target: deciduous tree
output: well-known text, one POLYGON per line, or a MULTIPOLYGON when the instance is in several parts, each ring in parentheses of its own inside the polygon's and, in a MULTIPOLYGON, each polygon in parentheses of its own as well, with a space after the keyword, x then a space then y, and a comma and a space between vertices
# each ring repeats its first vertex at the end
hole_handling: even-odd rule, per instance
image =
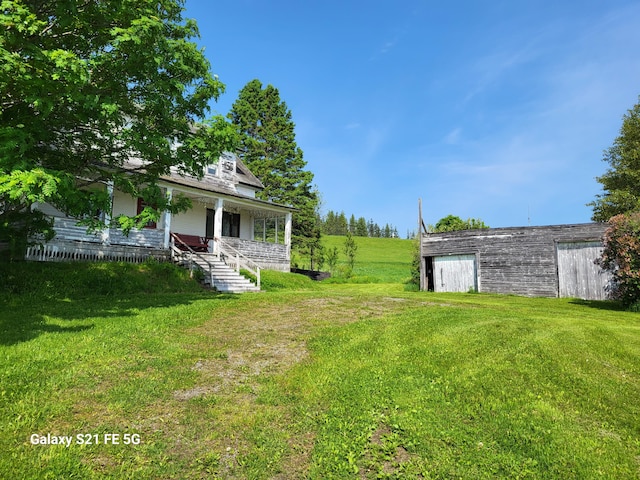
POLYGON ((596 196, 596 200, 588 204, 593 207, 592 219, 596 221, 605 222, 615 215, 640 210, 640 103, 638 103, 623 116, 623 123, 618 136, 611 147, 604 152, 603 160, 609 164, 609 169, 601 176, 596 179, 602 184, 603 193, 596 196))
POLYGON ((97 213, 112 208, 103 184, 111 181, 117 189, 145 199, 147 204, 158 207, 146 209, 140 216, 118 219, 124 228, 143 224, 163 209, 180 210, 189 206, 185 198, 177 198, 169 205, 157 186, 157 179, 176 165, 181 171, 199 174, 204 163, 232 145, 233 131, 221 118, 195 129, 195 124, 204 118, 210 101, 220 96, 224 86, 210 71, 210 64, 191 39, 198 36, 196 22, 182 18, 184 0, 3 0, 0 7, 0 218, 0 240, 16 241, 27 232, 47 230, 47 223, 33 216, 31 205, 37 202, 47 202, 92 227, 103 226, 97 213), (132 170, 125 165, 132 157, 144 160, 144 167, 132 170))
POLYGON ((640 311, 640 212, 625 214, 620 214, 611 218, 609 222, 610 226, 607 230, 604 237, 604 248, 602 256, 598 262, 604 269, 610 271, 614 279, 612 296, 620 300, 627 307, 633 306, 636 311, 640 311))
POLYGON ((335 270, 338 260, 339 255, 338 254, 338 249, 335 245, 334 247, 328 250, 326 254, 326 258, 325 259, 331 273, 334 274, 335 270))
POLYGON ((350 232, 347 233, 343 248, 345 254, 347 258, 347 276, 349 277, 352 275, 355 264, 356 253, 358 248, 358 246, 350 232))
POLYGON ((434 232, 445 232, 474 229, 483 229, 490 228, 480 219, 476 219, 470 218, 466 220, 462 220, 459 216, 449 215, 439 220, 434 227, 430 228, 434 232))

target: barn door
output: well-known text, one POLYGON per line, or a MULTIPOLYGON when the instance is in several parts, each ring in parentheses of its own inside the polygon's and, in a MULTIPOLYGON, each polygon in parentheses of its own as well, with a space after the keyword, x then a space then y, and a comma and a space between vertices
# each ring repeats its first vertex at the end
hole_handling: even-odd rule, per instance
POLYGON ((474 255, 452 255, 450 256, 433 257, 433 284, 435 292, 467 292, 471 289, 478 290, 476 256, 474 255))
POLYGON ((595 300, 607 299, 605 288, 612 277, 593 262, 601 256, 603 248, 601 242, 564 242, 557 244, 558 276, 559 296, 595 300))

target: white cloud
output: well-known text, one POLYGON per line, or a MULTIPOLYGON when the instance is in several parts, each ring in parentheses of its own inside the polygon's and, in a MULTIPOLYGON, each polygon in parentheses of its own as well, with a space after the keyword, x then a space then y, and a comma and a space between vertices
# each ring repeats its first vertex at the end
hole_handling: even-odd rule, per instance
POLYGON ((459 143, 462 131, 462 129, 458 127, 451 131, 444 137, 443 142, 446 144, 450 145, 454 145, 459 143))
POLYGON ((533 60, 541 53, 533 45, 534 42, 519 48, 506 49, 502 47, 498 50, 489 53, 475 60, 470 66, 466 76, 471 79, 473 85, 464 97, 463 104, 467 103, 477 96, 498 83, 504 75, 533 60))
POLYGON ((396 45, 397 43, 397 39, 394 39, 394 40, 386 42, 380 50, 379 53, 381 54, 385 54, 392 50, 396 45))

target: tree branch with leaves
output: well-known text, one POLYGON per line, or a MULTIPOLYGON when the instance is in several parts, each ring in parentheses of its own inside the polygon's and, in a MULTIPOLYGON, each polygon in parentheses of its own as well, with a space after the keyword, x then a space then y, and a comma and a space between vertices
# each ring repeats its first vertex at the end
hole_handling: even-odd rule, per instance
POLYGON ((593 207, 592 220, 599 222, 605 222, 616 215, 634 211, 640 211, 640 102, 631 108, 623 117, 623 122, 618 136, 611 147, 604 152, 603 161, 609 164, 609 169, 597 179, 603 188, 603 193, 596 196, 596 200, 588 204, 593 207))
MULTIPOLYGON (((222 119, 203 125, 211 100, 216 100, 225 86, 211 74, 208 60, 192 40, 199 35, 196 22, 182 17, 184 0, 56 0, 1 1, 0 8, 0 131, 0 239, 15 241, 24 234, 24 229, 14 228, 7 218, 20 214, 25 220, 33 214, 32 204, 44 201, 95 229, 103 226, 96 212, 111 210, 110 199, 104 192, 105 183, 112 183, 119 190, 144 199, 156 217, 164 210, 181 211, 189 203, 177 196, 170 204, 157 188, 158 179, 177 165, 181 171, 198 175, 211 158, 232 147, 232 130, 222 119), (130 168, 129 161, 139 159, 138 168, 130 168)), ((119 218, 121 226, 130 227, 144 224, 144 217, 119 218)))

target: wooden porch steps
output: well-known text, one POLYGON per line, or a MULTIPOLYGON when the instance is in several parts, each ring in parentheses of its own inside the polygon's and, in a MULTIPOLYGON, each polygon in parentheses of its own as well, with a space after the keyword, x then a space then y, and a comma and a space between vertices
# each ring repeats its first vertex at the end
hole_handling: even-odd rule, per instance
POLYGON ((207 286, 221 292, 228 293, 260 292, 260 288, 258 287, 248 279, 238 273, 222 261, 215 258, 213 255, 201 254, 213 266, 211 278, 208 274, 209 267, 201 258, 194 257, 193 262, 197 264, 200 269, 205 273, 205 277, 203 283, 207 286))

